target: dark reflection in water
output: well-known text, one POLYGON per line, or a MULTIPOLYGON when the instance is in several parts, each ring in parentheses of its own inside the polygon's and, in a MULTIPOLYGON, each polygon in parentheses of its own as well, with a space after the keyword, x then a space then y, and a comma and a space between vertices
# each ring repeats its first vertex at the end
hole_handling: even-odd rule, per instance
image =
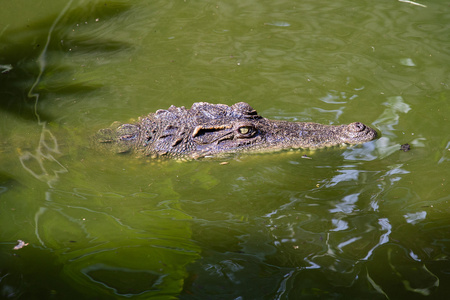
POLYGON ((131 46, 123 41, 108 39, 97 34, 98 27, 103 27, 98 22, 112 19, 130 9, 130 5, 122 3, 96 3, 86 6, 72 8, 70 0, 64 11, 58 16, 53 15, 39 21, 27 24, 25 28, 19 28, 8 31, 0 37, 1 48, 0 55, 0 82, 0 109, 13 114, 17 117, 32 120, 52 121, 56 116, 50 116, 45 110, 39 109, 40 101, 54 101, 59 96, 70 94, 88 94, 102 87, 102 84, 91 82, 81 82, 73 80, 73 64, 68 61, 82 58, 83 54, 107 56, 110 61, 113 55, 130 50, 131 46), (73 31, 80 26, 91 28, 83 35, 74 35, 73 31))

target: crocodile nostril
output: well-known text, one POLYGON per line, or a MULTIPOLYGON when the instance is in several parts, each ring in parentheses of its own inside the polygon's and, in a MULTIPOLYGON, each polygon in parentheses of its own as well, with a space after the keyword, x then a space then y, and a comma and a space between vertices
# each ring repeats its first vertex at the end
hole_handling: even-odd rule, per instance
POLYGON ((350 126, 351 126, 350 129, 355 132, 359 132, 364 131, 365 127, 366 126, 362 123, 358 122, 353 122, 355 123, 351 123, 350 126))

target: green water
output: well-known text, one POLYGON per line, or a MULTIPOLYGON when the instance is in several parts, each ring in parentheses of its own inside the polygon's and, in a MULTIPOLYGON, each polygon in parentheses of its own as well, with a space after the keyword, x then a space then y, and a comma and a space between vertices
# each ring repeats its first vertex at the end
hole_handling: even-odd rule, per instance
POLYGON ((450 8, 445 1, 312 1, 12 1, 0 0, 0 239, 0 299, 446 299, 450 290, 450 212, 448 182, 450 178, 450 135, 448 130, 450 67, 450 8), (313 153, 294 151, 182 162, 160 162, 100 152, 90 147, 90 135, 116 121, 127 122, 145 114, 174 105, 190 107, 196 101, 231 104, 246 100, 262 115, 273 119, 337 124, 361 121, 377 129, 381 138, 360 147, 322 150, 313 153), (406 142, 412 146, 408 153, 398 150, 406 142), (13 250, 19 239, 29 245, 13 250))

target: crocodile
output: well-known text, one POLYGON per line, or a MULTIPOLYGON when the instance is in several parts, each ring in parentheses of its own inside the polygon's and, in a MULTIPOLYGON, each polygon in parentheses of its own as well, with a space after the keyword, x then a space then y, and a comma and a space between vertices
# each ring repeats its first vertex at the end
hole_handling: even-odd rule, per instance
POLYGON ((376 138, 378 132, 360 122, 354 122, 347 125, 326 125, 310 122, 293 122, 278 120, 270 120, 259 115, 248 103, 240 102, 230 106, 222 104, 212 104, 205 102, 196 102, 190 108, 171 106, 166 110, 159 110, 139 119, 136 123, 130 124, 113 123, 111 127, 99 130, 94 139, 105 147, 114 149, 117 153, 135 152, 154 158, 164 157, 186 159, 194 159, 232 153, 249 152, 266 152, 286 149, 301 148, 316 149, 348 144, 352 145, 365 143, 376 138))

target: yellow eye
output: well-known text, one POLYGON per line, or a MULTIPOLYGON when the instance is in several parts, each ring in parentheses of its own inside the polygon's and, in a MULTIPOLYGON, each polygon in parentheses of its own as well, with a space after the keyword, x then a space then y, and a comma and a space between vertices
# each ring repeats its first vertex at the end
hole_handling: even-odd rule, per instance
POLYGON ((238 137, 243 138, 248 138, 253 136, 256 132, 255 128, 253 126, 249 125, 245 125, 243 126, 242 126, 237 129, 238 137))
POLYGON ((244 134, 246 134, 250 132, 250 128, 248 127, 240 127, 239 129, 239 133, 244 134))

